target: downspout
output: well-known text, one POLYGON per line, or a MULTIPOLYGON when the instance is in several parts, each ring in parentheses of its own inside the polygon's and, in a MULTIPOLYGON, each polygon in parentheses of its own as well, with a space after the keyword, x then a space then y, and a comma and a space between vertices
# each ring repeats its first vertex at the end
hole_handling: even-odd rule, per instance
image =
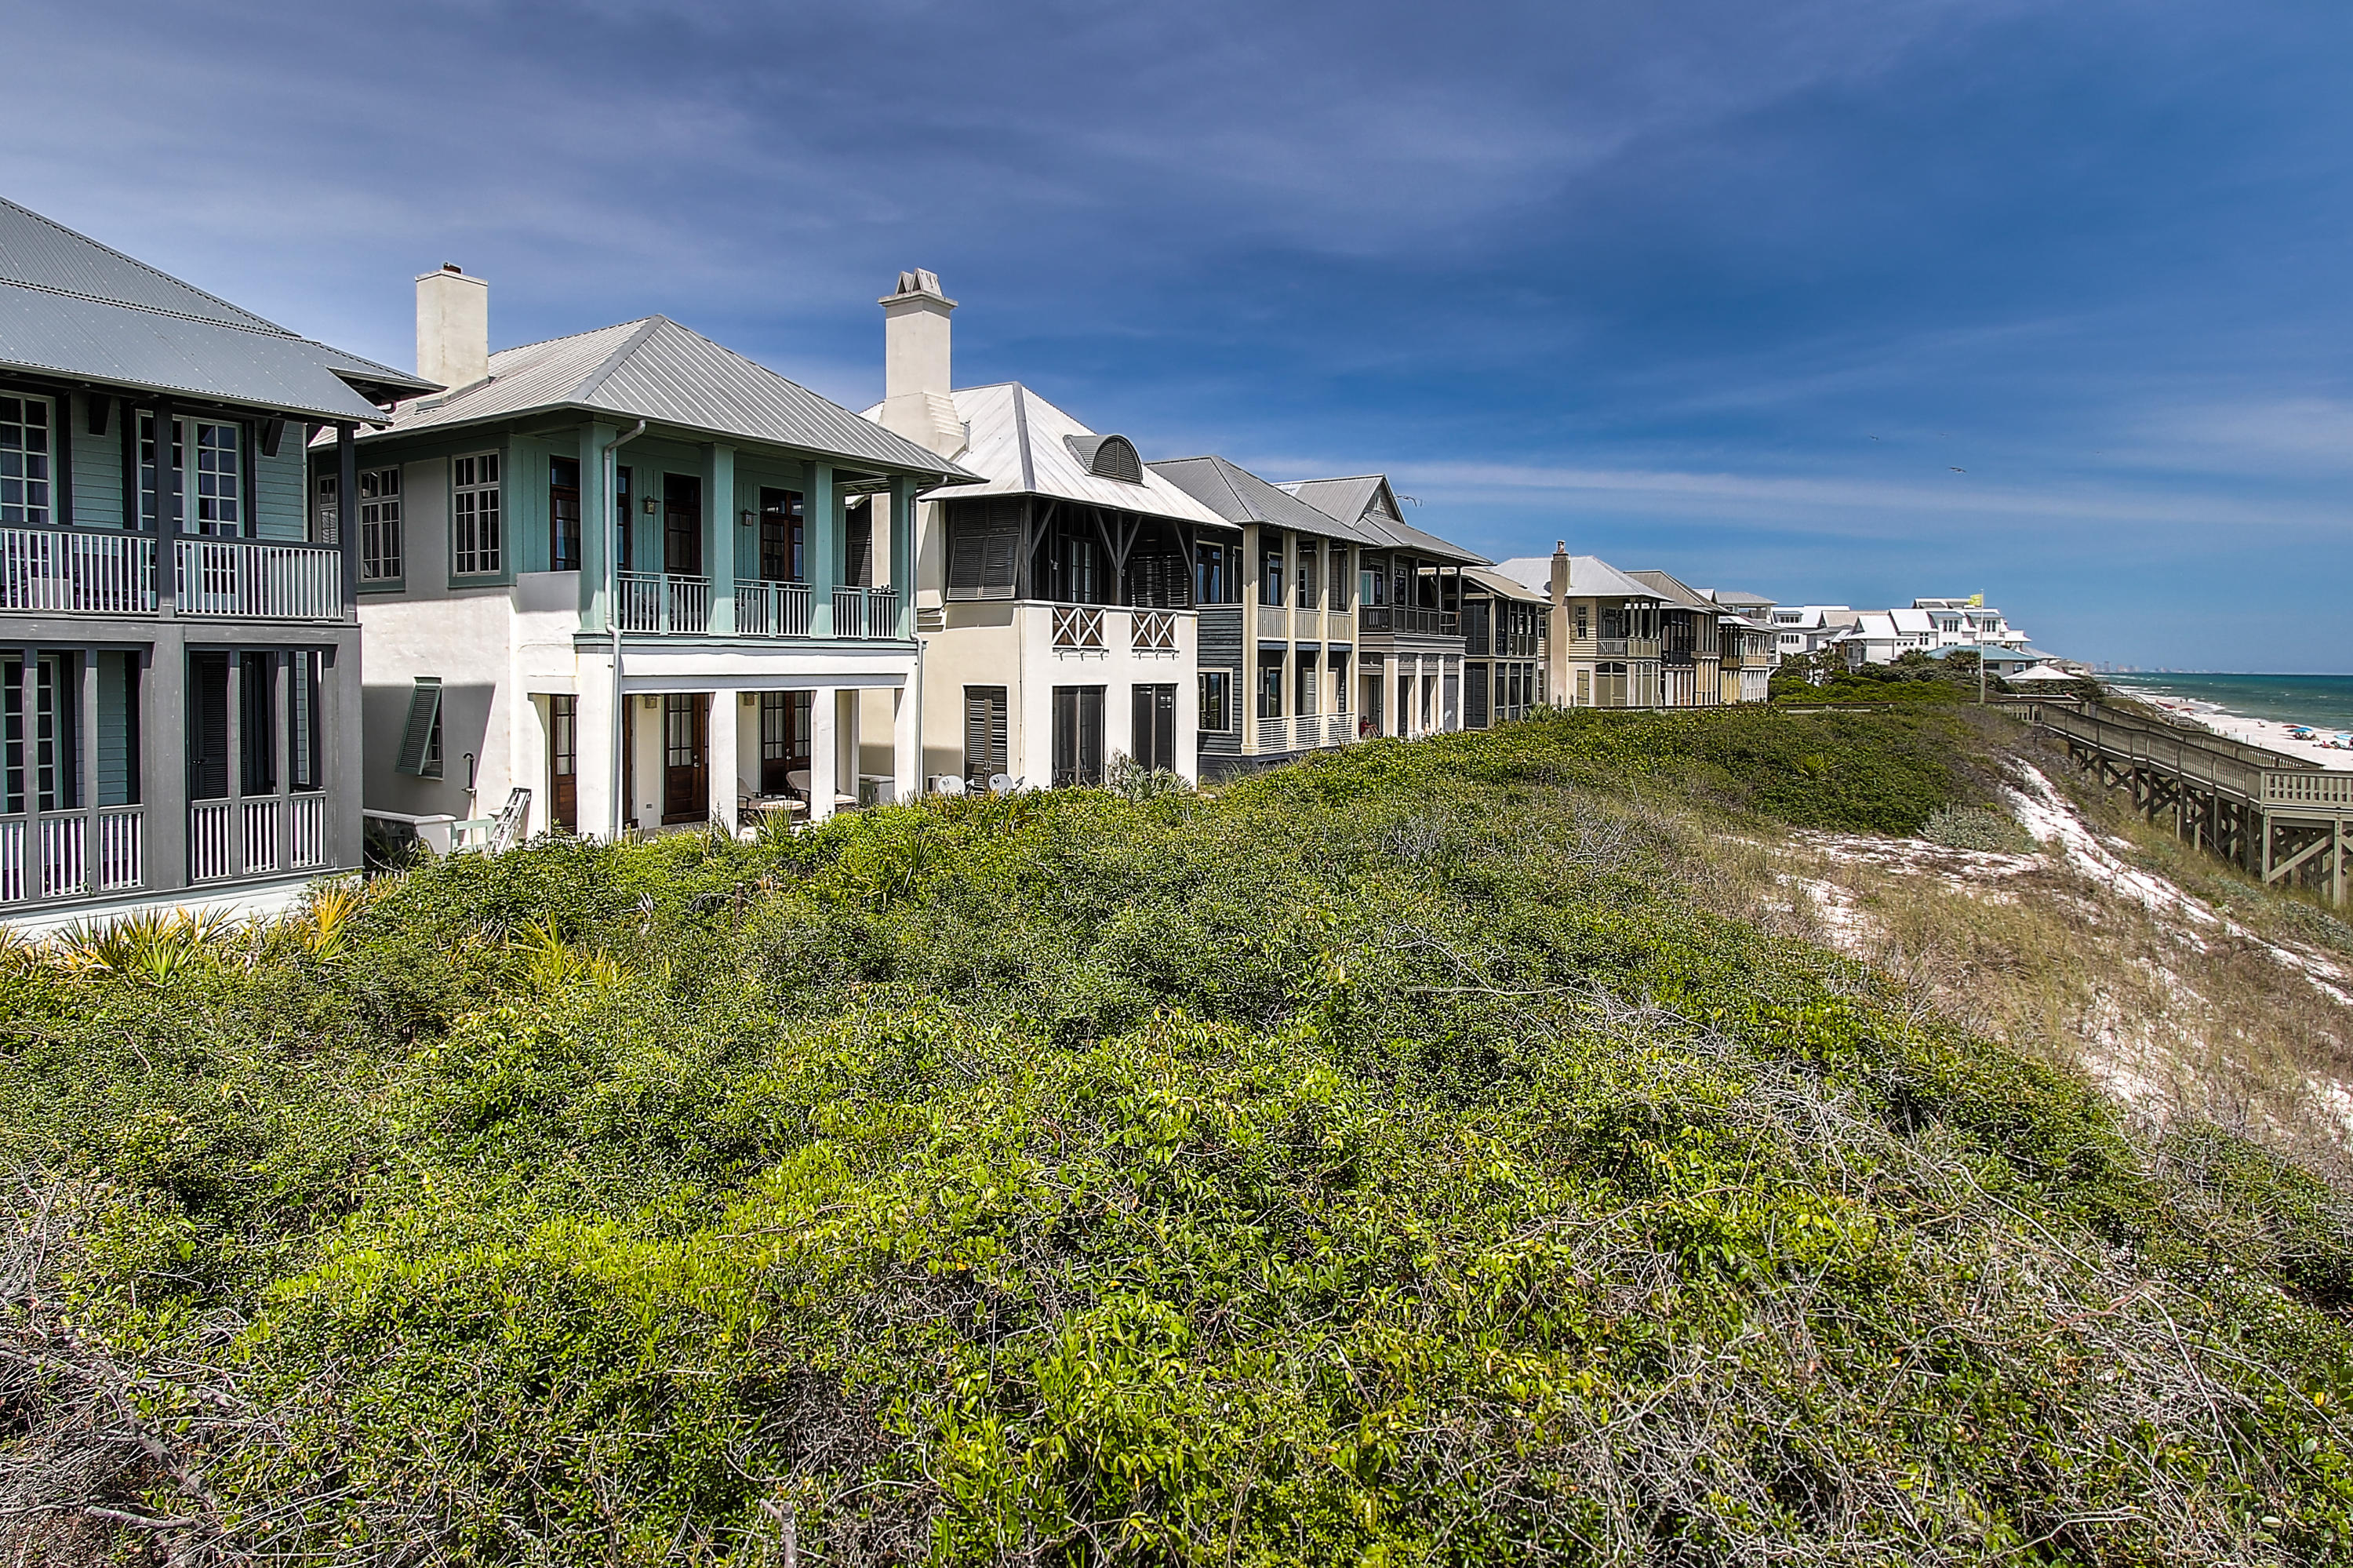
POLYGON ((605 567, 606 608, 611 660, 611 697, 609 754, 612 759, 609 780, 611 807, 615 814, 614 842, 618 842, 628 825, 623 822, 624 729, 622 642, 617 600, 617 561, 620 529, 629 522, 621 516, 616 502, 617 476, 616 453, 618 448, 643 434, 649 422, 641 417, 630 431, 618 435, 602 448, 600 478, 607 509, 607 535, 605 567))

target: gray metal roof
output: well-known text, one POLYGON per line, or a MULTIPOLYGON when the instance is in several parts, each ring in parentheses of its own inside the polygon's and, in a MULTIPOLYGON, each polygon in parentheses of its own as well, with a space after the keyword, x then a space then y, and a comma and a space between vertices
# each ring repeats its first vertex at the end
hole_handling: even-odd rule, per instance
POLYGON ((1714 611, 1720 608, 1715 601, 1661 569, 1639 569, 1630 571, 1626 575, 1656 589, 1661 602, 1683 609, 1694 609, 1714 611))
POLYGON ((1263 524, 1361 545, 1387 547, 1387 543, 1316 508, 1223 458, 1209 456, 1156 461, 1147 466, 1233 524, 1263 524))
MULTIPOLYGON (((1659 589, 1617 569, 1596 556, 1570 556, 1567 595, 1579 597, 1620 598, 1656 601, 1662 597, 1659 589)), ((1549 595, 1552 556, 1514 557, 1500 563, 1497 569, 1506 576, 1549 595)))
POLYGON ((1392 490, 1384 475, 1362 476, 1282 482, 1279 487, 1330 515, 1351 522, 1381 546, 1405 549, 1464 565, 1490 565, 1486 558, 1404 522, 1392 490))
POLYGON ((1499 597, 1541 604, 1549 602, 1548 590, 1538 590, 1492 567, 1471 566, 1464 568, 1462 574, 1465 579, 1499 597))
POLYGON ((430 382, 301 337, 10 202, 0 198, 0 366, 73 379, 180 394, 328 421, 381 419, 373 397, 431 388, 430 382))
POLYGON ((1078 438, 1080 450, 1099 434, 1018 382, 955 390, 952 395, 956 418, 968 428, 968 446, 959 458, 964 467, 984 477, 982 482, 954 491, 955 496, 1034 494, 1168 518, 1194 525, 1228 526, 1226 519, 1146 464, 1140 482, 1129 482, 1091 472, 1068 438, 1078 438))
POLYGON ((469 425, 536 411, 575 408, 723 437, 767 443, 953 482, 974 477, 966 471, 664 316, 656 315, 570 336, 500 351, 491 356, 487 379, 444 395, 417 398, 397 408, 388 434, 469 425))

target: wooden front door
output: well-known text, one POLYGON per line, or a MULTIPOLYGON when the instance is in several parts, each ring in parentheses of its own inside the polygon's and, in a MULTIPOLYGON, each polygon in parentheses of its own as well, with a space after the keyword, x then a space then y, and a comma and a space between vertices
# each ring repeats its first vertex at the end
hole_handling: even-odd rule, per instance
POLYGON ((702 515, 701 481, 696 475, 663 474, 664 551, 664 571, 669 575, 696 577, 702 574, 702 515))
POLYGON ((701 694, 670 694, 663 697, 664 750, 662 822, 668 824, 702 822, 709 818, 708 716, 707 699, 701 694))
POLYGON ((549 698, 550 825, 566 833, 577 832, 576 782, 577 761, 576 698, 570 695, 554 695, 549 698))

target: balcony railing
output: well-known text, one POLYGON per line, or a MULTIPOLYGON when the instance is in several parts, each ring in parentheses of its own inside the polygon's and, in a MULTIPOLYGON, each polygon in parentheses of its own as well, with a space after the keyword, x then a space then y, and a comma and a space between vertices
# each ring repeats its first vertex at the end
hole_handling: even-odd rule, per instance
POLYGON ((617 609, 621 631, 700 635, 709 631, 710 579, 706 577, 680 574, 619 573, 617 609))
POLYGON ((838 586, 832 589, 833 635, 839 638, 861 639, 892 639, 898 635, 899 591, 893 587, 864 588, 838 586))
MULTIPOLYGON (((343 620, 341 555, 334 547, 237 539, 181 538, 174 541, 177 584, 173 607, 179 615, 202 618, 332 621, 343 620)), ((0 528, 0 612, 113 615, 154 613, 160 602, 155 577, 156 540, 153 535, 0 528)))
POLYGON ((1436 609, 1408 607, 1391 607, 1394 628, 1397 631, 1430 635, 1460 635, 1460 618, 1457 613, 1436 609))
POLYGON ((193 802, 189 807, 188 849, 190 882, 200 883, 291 870, 321 869, 331 863, 327 800, 322 793, 280 795, 193 802))
POLYGON ((1104 646, 1104 611, 1100 608, 1079 606, 1055 606, 1052 611, 1052 647, 1060 651, 1102 650, 1104 646))
POLYGON ((69 899, 91 894, 135 889, 142 885, 142 810, 136 806, 41 813, 0 820, 0 903, 69 899))
POLYGON ((1291 636, 1290 613, 1287 606, 1261 605, 1258 609, 1257 623, 1258 636, 1261 641, 1287 641, 1291 636))
POLYGON ((813 599, 809 585, 795 582, 762 582, 738 585, 736 591, 736 630, 742 636, 805 638, 810 634, 813 599))
POLYGON ((153 578, 154 542, 152 536, 10 528, 0 530, 0 611, 41 613, 152 614, 156 605, 153 578))
POLYGON ((1336 610, 1326 613, 1324 633, 1326 641, 1352 641, 1355 634, 1355 617, 1351 611, 1336 610))
POLYGON ((1136 652, 1175 652, 1178 648, 1176 613, 1162 609, 1137 609, 1133 612, 1132 646, 1136 652))
POLYGON ((343 618, 342 560, 339 550, 313 546, 182 537, 175 543, 179 578, 175 609, 185 616, 269 620, 339 620, 343 618))

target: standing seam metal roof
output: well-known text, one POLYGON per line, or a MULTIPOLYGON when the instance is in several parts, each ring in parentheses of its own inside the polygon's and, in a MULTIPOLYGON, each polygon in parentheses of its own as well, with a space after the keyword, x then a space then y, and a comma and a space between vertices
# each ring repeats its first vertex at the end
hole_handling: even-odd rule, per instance
POLYGON ((955 497, 1034 494, 1221 528, 1231 526, 1226 518, 1146 464, 1139 484, 1091 473, 1063 438, 1100 435, 1018 382, 955 390, 952 396, 957 418, 967 425, 969 445, 959 460, 964 467, 984 477, 982 482, 955 490, 955 497))
POLYGON ((1384 475, 1373 475, 1282 482, 1278 487, 1332 515, 1345 518, 1371 535, 1376 546, 1410 550, 1464 565, 1492 565, 1487 559, 1442 538, 1404 523, 1395 510, 1395 494, 1384 475))
POLYGON ((382 419, 381 410, 363 394, 429 389, 432 384, 404 372, 312 342, 4 199, 0 199, 0 363, 37 372, 183 394, 334 421, 382 419))
POLYGON ((417 398, 398 408, 388 434, 470 424, 543 409, 572 408, 827 454, 953 482, 973 478, 970 472, 662 315, 494 353, 487 379, 439 397, 417 398))
POLYGON ((1385 547, 1388 543, 1322 511, 1222 457, 1208 456, 1153 462, 1147 466, 1233 524, 1260 523, 1340 539, 1355 544, 1385 547))

